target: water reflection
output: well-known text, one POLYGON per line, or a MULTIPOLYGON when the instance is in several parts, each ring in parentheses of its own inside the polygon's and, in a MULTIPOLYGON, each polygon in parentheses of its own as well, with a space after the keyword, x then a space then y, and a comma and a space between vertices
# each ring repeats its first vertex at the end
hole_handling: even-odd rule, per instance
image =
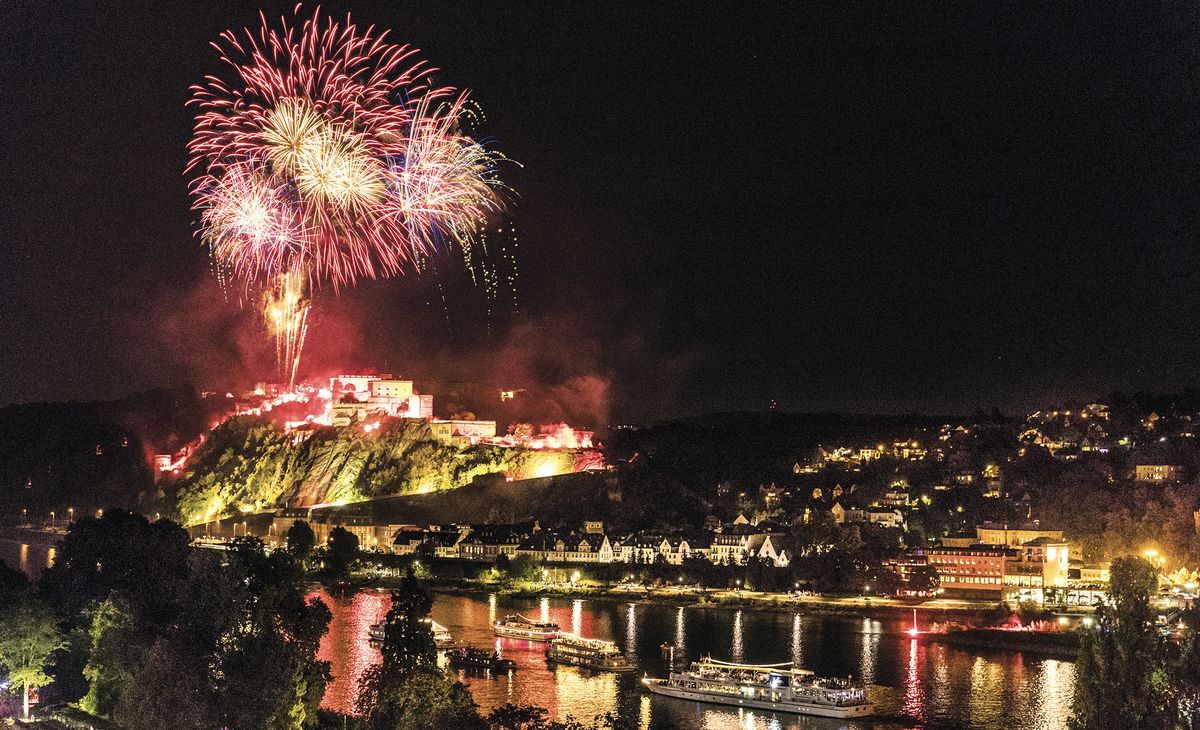
POLYGON ((685 663, 687 658, 685 611, 684 607, 679 607, 676 614, 676 623, 674 643, 674 657, 677 663, 685 663))
POLYGON ((637 640, 638 636, 637 627, 636 604, 630 603, 627 610, 625 645, 625 656, 631 662, 636 662, 638 657, 637 646, 637 640))
POLYGON ((601 715, 614 709, 618 702, 618 675, 611 673, 600 673, 569 667, 559 667, 554 670, 554 688, 557 705, 571 707, 570 714, 581 719, 590 719, 597 715, 601 715))
POLYGON ((35 540, 31 542, 4 539, 0 539, 0 560, 12 568, 24 573, 32 579, 38 579, 43 571, 53 565, 57 554, 57 549, 54 543, 48 541, 40 542, 35 540))
POLYGON ((731 654, 733 662, 741 662, 744 660, 743 637, 742 612, 740 609, 735 612, 732 627, 732 635, 731 654))
POLYGON ((1058 660, 1047 660, 1043 666, 1037 688, 1038 698, 1037 714, 1039 719, 1038 728, 1049 728, 1056 718, 1066 717, 1070 712, 1073 694, 1074 665, 1058 660))
MULTIPOLYGON (((589 722, 596 713, 612 712, 622 721, 643 730, 729 730, 751 727, 755 730, 833 730, 837 728, 898 728, 914 724, 944 727, 1007 728, 1012 727, 1063 728, 1071 704, 1074 664, 1000 652, 980 654, 904 636, 905 621, 807 616, 767 612, 534 598, 492 597, 436 596, 433 613, 458 641, 478 646, 493 646, 519 665, 513 674, 455 673, 485 710, 508 702, 546 706, 559 721, 570 715, 589 722), (826 676, 856 675, 874 683, 869 690, 881 717, 869 723, 854 723, 701 704, 648 695, 640 687, 643 674, 662 677, 670 670, 658 646, 673 639, 681 663, 705 654, 755 663, 777 662, 789 655, 800 665, 826 676), (491 617, 509 614, 540 615, 590 636, 619 640, 640 669, 620 676, 546 664, 544 644, 495 638, 490 631, 491 617)), ((336 599, 321 593, 333 611, 333 622, 319 655, 332 663, 335 677, 322 705, 330 709, 353 709, 358 675, 379 656, 366 644, 366 629, 386 612, 387 594, 367 593, 336 599)))
POLYGON ((924 695, 920 673, 920 661, 923 650, 918 639, 914 638, 909 640, 908 663, 904 686, 904 701, 901 709, 903 713, 923 722, 925 717, 924 706, 924 695))
POLYGON ((540 619, 542 622, 546 622, 550 621, 549 602, 549 598, 542 598, 540 602, 540 619))
POLYGON ((872 685, 875 681, 875 670, 878 651, 882 631, 880 622, 863 618, 862 623, 860 654, 861 679, 864 683, 872 685))
POLYGON ((318 658, 330 662, 334 672, 334 679, 327 687, 322 707, 348 713, 352 711, 359 692, 359 681, 363 671, 379 660, 379 653, 368 644, 369 626, 382 620, 390 605, 390 595, 373 592, 361 592, 348 596, 333 596, 323 589, 314 594, 330 608, 332 616, 328 632, 321 642, 318 658))
POLYGON ((796 613, 793 617, 792 627, 791 642, 792 661, 797 666, 804 667, 804 661, 802 623, 801 616, 796 613))

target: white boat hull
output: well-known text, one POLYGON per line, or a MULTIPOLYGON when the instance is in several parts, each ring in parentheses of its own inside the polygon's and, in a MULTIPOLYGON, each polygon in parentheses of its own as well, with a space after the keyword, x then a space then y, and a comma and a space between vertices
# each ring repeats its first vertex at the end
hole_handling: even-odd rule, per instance
POLYGON ((635 671, 638 668, 631 664, 607 665, 578 660, 573 658, 547 654, 547 661, 549 662, 578 667, 595 671, 622 673, 635 671))
POLYGON ((557 632, 550 632, 546 633, 532 632, 504 627, 494 626, 493 633, 499 637, 526 641, 548 643, 559 635, 557 632))
POLYGON ((835 718, 852 718, 867 717, 873 714, 872 705, 839 706, 811 704, 787 703, 779 703, 732 696, 725 696, 671 686, 664 679, 645 679, 643 681, 649 691, 656 694, 685 700, 727 705, 732 706, 835 718))

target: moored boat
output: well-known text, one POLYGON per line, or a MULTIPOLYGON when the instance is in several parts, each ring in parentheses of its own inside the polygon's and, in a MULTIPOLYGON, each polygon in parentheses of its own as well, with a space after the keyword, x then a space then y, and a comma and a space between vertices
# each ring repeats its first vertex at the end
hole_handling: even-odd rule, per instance
POLYGON ((614 642, 603 640, 586 638, 572 634, 563 633, 551 641, 546 653, 547 661, 577 666, 601 671, 620 672, 634 671, 636 667, 627 660, 614 642))
MULTIPOLYGON (((453 646, 454 640, 447 628, 430 619, 423 620, 430 624, 436 645, 438 649, 445 649, 453 646)), ((369 643, 378 649, 383 644, 385 633, 385 622, 380 622, 369 627, 369 643)))
POLYGON ((541 642, 548 642, 559 636, 561 632, 558 624, 551 622, 535 621, 520 615, 508 615, 504 619, 495 621, 493 625, 493 633, 502 637, 541 642))
POLYGON ((494 671, 504 671, 515 670, 517 665, 514 660, 501 658, 497 652, 471 646, 463 646, 449 649, 446 654, 449 665, 454 668, 483 669, 494 671))
POLYGON ((648 690, 656 694, 683 699, 752 708, 838 718, 866 717, 873 713, 873 706, 867 698, 863 684, 846 679, 818 677, 808 670, 800 669, 789 663, 770 665, 752 665, 721 662, 705 658, 691 664, 687 669, 671 673, 667 679, 644 678, 643 682, 648 690))

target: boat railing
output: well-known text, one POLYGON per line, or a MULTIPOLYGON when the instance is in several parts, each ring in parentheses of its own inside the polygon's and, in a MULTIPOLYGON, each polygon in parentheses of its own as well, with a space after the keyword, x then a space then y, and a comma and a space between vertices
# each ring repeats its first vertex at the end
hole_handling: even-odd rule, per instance
POLYGON ((513 614, 505 617, 504 622, 515 621, 536 627, 544 627, 548 628, 558 626, 551 622, 535 621, 537 620, 530 619, 520 614, 513 614))

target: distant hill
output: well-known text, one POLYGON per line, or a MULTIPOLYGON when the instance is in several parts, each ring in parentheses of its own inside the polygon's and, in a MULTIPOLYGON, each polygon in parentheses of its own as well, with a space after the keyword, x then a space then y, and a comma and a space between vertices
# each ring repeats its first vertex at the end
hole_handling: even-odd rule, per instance
POLYGON ((22 507, 35 513, 72 506, 81 511, 112 505, 133 507, 153 496, 152 455, 157 451, 173 451, 205 431, 218 404, 190 389, 163 389, 138 393, 119 400, 78 403, 32 403, 0 407, 0 513, 17 514, 22 507))
POLYGON ((709 488, 721 482, 755 485, 790 479, 793 465, 810 454, 820 444, 868 443, 907 437, 951 421, 944 417, 911 415, 866 415, 827 413, 801 414, 771 411, 712 414, 632 428, 614 428, 607 435, 606 444, 610 461, 627 461, 635 457, 688 484, 698 483, 709 488))
POLYGON ((446 492, 387 498, 363 504, 355 504, 333 509, 348 514, 365 515, 395 523, 428 524, 445 523, 514 522, 537 519, 548 527, 564 524, 576 524, 585 519, 601 520, 616 531, 701 525, 705 512, 704 504, 681 485, 654 475, 640 467, 624 465, 611 471, 584 472, 509 482, 484 481, 446 492))

